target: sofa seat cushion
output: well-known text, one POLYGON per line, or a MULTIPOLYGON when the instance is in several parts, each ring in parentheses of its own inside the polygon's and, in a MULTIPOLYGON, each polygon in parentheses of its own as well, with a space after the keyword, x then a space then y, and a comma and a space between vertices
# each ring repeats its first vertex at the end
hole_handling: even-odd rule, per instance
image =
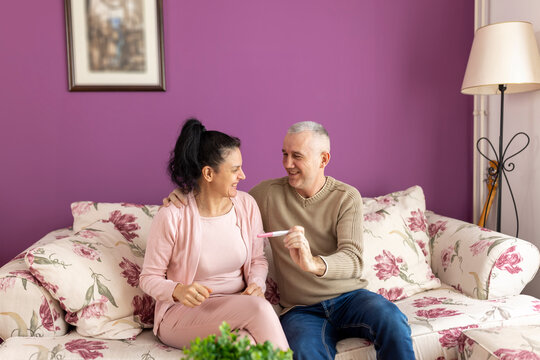
MULTIPOLYGON (((467 329, 486 328, 492 328, 500 326, 518 326, 540 324, 540 300, 526 295, 519 295, 497 300, 480 300, 468 297, 448 287, 445 287, 417 294, 395 303, 408 318, 411 327, 414 350, 418 359, 457 359, 459 351, 463 350, 465 336, 461 333, 467 329)), ((337 344, 339 352, 335 359, 375 359, 375 351, 372 345, 361 339, 347 339, 337 344)))
MULTIPOLYGON (((482 301, 468 297, 449 288, 442 288, 428 291, 397 302, 398 307, 408 316, 411 325, 414 350, 418 359, 456 359, 467 343, 463 331, 466 335, 468 329, 488 329, 500 326, 524 326, 532 324, 540 324, 540 300, 526 295, 518 295, 505 299, 482 301)), ((50 338, 34 338, 14 337, 7 340, 0 348, 0 359, 20 359, 39 358, 40 353, 47 358, 52 358, 53 353, 62 355, 64 360, 101 358, 108 359, 159 359, 178 359, 183 357, 180 350, 169 348, 159 342, 150 330, 145 330, 134 340, 103 340, 83 337, 73 331, 65 336, 50 338)), ((339 342, 337 346, 338 352, 335 360, 376 359, 374 347, 365 339, 349 338, 339 342)))
POLYGON ((363 270, 362 277, 368 281, 366 288, 371 291, 378 293, 392 301, 399 300, 429 289, 438 288, 441 283, 434 275, 430 265, 431 257, 429 249, 428 224, 425 215, 426 208, 423 190, 418 186, 414 186, 409 189, 374 198, 364 198, 363 263, 363 270))
POLYGON ((66 335, 52 338, 20 337, 13 337, 7 340, 0 347, 0 359, 51 359, 74 360, 107 359, 123 360, 144 359, 177 360, 184 357, 181 350, 169 347, 161 343, 153 334, 151 330, 145 330, 134 340, 107 340, 84 337, 73 331, 66 335))
POLYGON ((499 327, 487 329, 477 329, 464 331, 465 339, 465 343, 461 358, 470 360, 477 359, 489 360, 493 359, 515 359, 540 360, 540 325, 525 326, 499 327))

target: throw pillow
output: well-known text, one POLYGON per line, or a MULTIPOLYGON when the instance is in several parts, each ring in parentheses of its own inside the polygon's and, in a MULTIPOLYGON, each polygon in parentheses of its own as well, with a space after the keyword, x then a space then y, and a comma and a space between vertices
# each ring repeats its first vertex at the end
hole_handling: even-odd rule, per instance
POLYGON ((80 335, 109 339, 121 339, 134 337, 146 327, 152 327, 153 319, 154 300, 139 289, 138 284, 146 246, 146 238, 152 219, 140 206, 127 206, 123 204, 112 204, 90 203, 91 206, 86 213, 79 214, 79 224, 85 224, 84 215, 102 218, 93 223, 80 228, 72 235, 32 249, 26 254, 26 264, 31 272, 61 305, 66 311, 66 321, 76 326, 80 335))
POLYGON ((364 267, 363 277, 368 281, 367 289, 380 294, 392 301, 400 300, 422 291, 440 287, 440 281, 434 275, 430 267, 429 238, 427 232, 427 221, 425 215, 425 201, 423 190, 418 185, 409 189, 374 198, 364 198, 364 229, 363 233, 364 245, 363 253, 364 267))
MULTIPOLYGON (((151 220, 159 210, 159 205, 147 205, 128 203, 106 203, 87 201, 73 202, 71 205, 72 214, 74 219, 73 228, 75 232, 79 231, 83 228, 99 220, 106 220, 119 211, 124 218, 128 217, 132 219, 134 217, 143 220, 147 217, 147 220, 151 220)), ((143 227, 147 226, 150 227, 151 221, 140 221, 136 224, 143 227)), ((142 228, 144 234, 148 233, 148 230, 142 228)))

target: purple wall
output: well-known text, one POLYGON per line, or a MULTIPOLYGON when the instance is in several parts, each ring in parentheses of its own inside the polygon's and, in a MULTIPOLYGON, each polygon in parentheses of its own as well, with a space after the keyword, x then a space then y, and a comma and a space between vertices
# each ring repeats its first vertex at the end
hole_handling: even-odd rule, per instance
POLYGON ((67 91, 64 0, 46 1, 2 1, 0 16, 0 172, 0 265, 53 229, 71 225, 70 202, 81 200, 158 203, 171 188, 164 167, 182 121, 189 116, 198 116, 209 129, 218 129, 242 138, 246 181, 242 184, 245 191, 263 179, 282 176, 280 148, 286 128, 295 121, 312 120, 325 124, 332 138, 332 159, 327 173, 359 188, 364 196, 380 195, 418 184, 424 188, 428 208, 443 214, 467 220, 471 218, 472 118, 472 98, 459 94, 473 33, 473 2, 466 0, 441 1, 421 0, 398 2, 346 0, 198 1, 164 0, 165 56, 167 91, 163 93, 71 93, 67 91))

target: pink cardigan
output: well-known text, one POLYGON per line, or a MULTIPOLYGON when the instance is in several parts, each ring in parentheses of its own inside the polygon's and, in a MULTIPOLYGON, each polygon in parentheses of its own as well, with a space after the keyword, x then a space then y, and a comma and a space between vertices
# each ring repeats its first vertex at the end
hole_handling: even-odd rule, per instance
MULTIPOLYGON (((176 283, 191 284, 196 273, 201 249, 201 224, 200 215, 193 194, 189 193, 187 198, 188 204, 179 209, 174 206, 164 207, 160 209, 153 221, 148 238, 143 267, 140 277, 140 288, 146 293, 156 299, 154 322, 154 335, 158 333, 159 326, 167 309, 175 303, 172 296, 176 283)), ((256 202, 250 195, 244 192, 238 191, 237 196, 231 199, 237 216, 237 224, 241 230, 241 235, 245 243, 247 251, 247 259, 243 266, 243 274, 246 285, 255 282, 265 291, 265 282, 268 269, 268 265, 263 252, 263 240, 255 236, 263 231, 261 216, 256 202)))

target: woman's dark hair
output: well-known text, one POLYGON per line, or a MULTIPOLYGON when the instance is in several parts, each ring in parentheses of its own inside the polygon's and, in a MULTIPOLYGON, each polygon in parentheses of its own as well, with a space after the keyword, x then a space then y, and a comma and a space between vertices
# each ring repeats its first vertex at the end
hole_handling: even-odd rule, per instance
POLYGON ((201 175, 202 168, 206 166, 210 166, 216 171, 230 150, 240 147, 241 143, 239 139, 218 131, 207 131, 199 120, 192 118, 185 121, 174 148, 171 152, 168 166, 168 170, 171 180, 186 194, 193 190, 198 190, 198 181, 201 175))

